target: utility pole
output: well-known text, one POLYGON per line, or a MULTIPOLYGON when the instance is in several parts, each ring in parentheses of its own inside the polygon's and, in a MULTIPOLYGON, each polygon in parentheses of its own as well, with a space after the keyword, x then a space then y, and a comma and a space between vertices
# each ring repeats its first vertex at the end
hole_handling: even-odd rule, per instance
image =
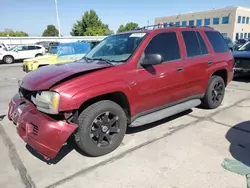
POLYGON ((60 27, 60 23, 58 11, 57 0, 55 0, 56 10, 57 22, 59 34, 58 34, 60 38, 61 34, 60 27))

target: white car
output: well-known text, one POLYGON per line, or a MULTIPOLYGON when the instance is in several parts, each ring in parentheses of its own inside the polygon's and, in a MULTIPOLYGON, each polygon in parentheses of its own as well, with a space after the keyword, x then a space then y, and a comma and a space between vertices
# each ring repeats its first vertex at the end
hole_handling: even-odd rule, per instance
POLYGON ((43 46, 39 45, 17 45, 19 46, 15 46, 5 51, 0 51, 0 62, 1 60, 5 63, 10 64, 14 62, 16 60, 21 60, 25 59, 30 58, 41 56, 45 53, 45 49, 43 46))

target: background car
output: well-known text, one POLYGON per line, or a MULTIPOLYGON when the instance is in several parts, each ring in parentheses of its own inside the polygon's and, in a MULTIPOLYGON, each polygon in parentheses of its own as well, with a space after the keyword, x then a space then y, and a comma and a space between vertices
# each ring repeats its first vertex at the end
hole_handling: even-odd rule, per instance
POLYGON ((5 63, 10 64, 14 62, 16 60, 21 60, 29 58, 41 56, 45 53, 45 49, 43 46, 39 45, 19 45, 12 47, 5 51, 1 51, 0 54, 0 60, 1 60, 5 63))
POLYGON ((224 38, 230 50, 233 51, 234 49, 234 44, 231 38, 226 36, 224 36, 224 38))
POLYGON ((29 59, 25 60, 23 64, 23 71, 25 72, 29 72, 35 70, 40 67, 59 63, 73 62, 82 58, 91 48, 91 44, 87 42, 74 42, 72 43, 61 43, 56 46, 51 46, 50 50, 50 54, 42 57, 29 59))
POLYGON ((46 50, 47 53, 49 50, 50 46, 54 46, 59 44, 59 42, 49 41, 42 41, 35 43, 38 45, 42 45, 46 50))
POLYGON ((239 39, 235 41, 234 44, 234 49, 236 50, 246 43, 248 41, 245 39, 239 39))
POLYGON ((233 52, 233 54, 235 61, 234 66, 234 70, 235 76, 246 76, 246 75, 250 76, 250 41, 248 41, 242 46, 240 48, 233 52))

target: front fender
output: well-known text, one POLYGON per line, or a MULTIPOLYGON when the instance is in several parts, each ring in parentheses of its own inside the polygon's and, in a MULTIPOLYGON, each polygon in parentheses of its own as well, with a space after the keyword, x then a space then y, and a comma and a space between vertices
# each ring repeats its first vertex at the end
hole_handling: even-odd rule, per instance
POLYGON ((133 100, 131 88, 129 86, 125 81, 118 81, 112 82, 114 81, 111 82, 103 83, 99 85, 95 85, 81 90, 72 96, 71 101, 70 99, 71 103, 67 102, 62 106, 61 106, 60 110, 62 110, 62 111, 71 109, 71 110, 75 109, 79 109, 82 104, 88 100, 105 94, 116 92, 120 92, 124 93, 128 100, 129 101, 133 100))

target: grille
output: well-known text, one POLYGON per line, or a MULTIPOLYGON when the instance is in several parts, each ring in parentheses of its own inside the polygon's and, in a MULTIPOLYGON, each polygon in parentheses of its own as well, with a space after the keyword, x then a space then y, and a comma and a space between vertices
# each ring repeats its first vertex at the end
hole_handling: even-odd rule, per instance
POLYGON ((35 97, 36 95, 36 91, 30 91, 25 89, 21 87, 20 86, 19 91, 20 96, 21 96, 30 101, 31 101, 31 96, 35 97))
POLYGON ((250 68, 250 59, 245 59, 235 58, 235 61, 234 66, 237 68, 250 68))
POLYGON ((39 131, 39 130, 38 126, 34 125, 33 126, 33 134, 37 136, 39 131))

